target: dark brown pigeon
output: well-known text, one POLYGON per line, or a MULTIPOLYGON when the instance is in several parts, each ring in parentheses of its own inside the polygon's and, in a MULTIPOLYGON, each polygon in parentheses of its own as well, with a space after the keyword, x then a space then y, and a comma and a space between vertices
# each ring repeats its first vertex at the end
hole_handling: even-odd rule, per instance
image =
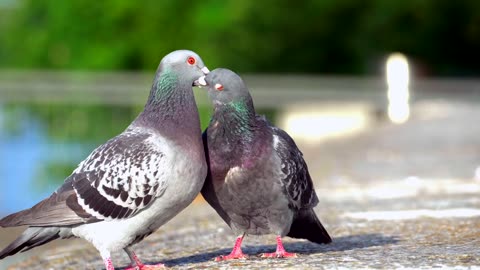
POLYGON ((285 251, 281 238, 287 236, 306 239, 319 244, 325 244, 333 241, 317 217, 313 209, 319 203, 303 156, 293 140, 286 132, 272 125, 262 116, 256 115, 252 99, 246 86, 238 75, 228 69, 217 69, 197 81, 207 89, 214 108, 214 113, 209 125, 203 135, 203 139, 209 170, 207 178, 201 193, 207 201, 238 236, 234 248, 229 255, 217 257, 217 261, 247 257, 241 251, 241 243, 245 234, 259 235, 272 234, 277 236, 277 252, 263 254, 262 257, 293 257, 297 255, 285 251))

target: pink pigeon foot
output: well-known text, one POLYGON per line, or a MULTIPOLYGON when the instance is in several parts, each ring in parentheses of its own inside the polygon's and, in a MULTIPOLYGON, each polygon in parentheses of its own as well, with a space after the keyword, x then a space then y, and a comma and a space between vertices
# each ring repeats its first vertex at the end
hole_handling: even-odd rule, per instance
POLYGON ((240 251, 240 252, 233 253, 233 252, 228 255, 222 255, 215 258, 215 261, 223 261, 237 259, 247 259, 248 257, 247 255, 243 254, 244 253, 240 251))
POLYGON ((131 264, 125 269, 128 270, 137 270, 164 269, 165 267, 165 265, 160 263, 159 264, 151 265, 147 265, 142 263, 135 253, 128 248, 123 249, 125 250, 131 260, 131 264))
POLYGON ((266 258, 293 258, 297 257, 297 254, 295 253, 290 253, 285 250, 280 236, 277 236, 277 247, 276 252, 270 253, 263 253, 261 256, 261 257, 266 258))
POLYGON ((241 244, 243 239, 243 235, 237 238, 234 246, 231 253, 228 255, 222 255, 215 258, 215 261, 223 261, 235 259, 246 259, 249 257, 243 253, 241 249, 241 244))
POLYGON ((165 269, 165 265, 160 263, 161 264, 149 265, 142 264, 138 264, 135 266, 130 265, 124 270, 148 270, 161 269, 165 269))
POLYGON ((264 253, 260 256, 263 258, 294 258, 298 257, 296 253, 291 253, 284 251, 282 252, 264 253))

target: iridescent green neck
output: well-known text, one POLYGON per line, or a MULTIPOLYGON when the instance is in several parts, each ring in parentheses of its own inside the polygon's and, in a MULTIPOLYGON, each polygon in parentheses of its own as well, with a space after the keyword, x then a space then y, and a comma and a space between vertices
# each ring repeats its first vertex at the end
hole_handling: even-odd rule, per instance
POLYGON ((255 112, 251 98, 246 98, 238 100, 232 101, 223 105, 216 109, 212 121, 214 122, 218 121, 224 128, 227 133, 231 135, 228 136, 238 136, 242 137, 246 141, 250 141, 253 137, 257 126, 256 121, 255 112))
POLYGON ((173 72, 172 71, 167 69, 161 73, 154 84, 154 89, 152 89, 152 101, 157 102, 163 99, 168 99, 168 98, 173 92, 178 83, 178 76, 173 72))
POLYGON ((228 106, 234 111, 242 118, 246 118, 250 117, 251 111, 249 105, 250 104, 247 104, 246 100, 239 100, 237 101, 233 101, 229 103, 227 103, 227 107, 228 106))

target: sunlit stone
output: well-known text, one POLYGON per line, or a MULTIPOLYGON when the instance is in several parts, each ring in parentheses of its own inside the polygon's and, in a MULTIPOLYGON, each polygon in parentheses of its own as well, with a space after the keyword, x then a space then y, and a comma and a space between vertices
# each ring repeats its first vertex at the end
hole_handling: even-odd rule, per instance
POLYGON ((441 210, 427 209, 403 210, 397 211, 378 211, 358 212, 348 213, 344 214, 345 217, 357 219, 376 220, 403 220, 423 218, 435 218, 439 219, 448 218, 460 218, 475 217, 480 216, 480 209, 470 208, 455 208, 453 209, 445 209, 441 210))

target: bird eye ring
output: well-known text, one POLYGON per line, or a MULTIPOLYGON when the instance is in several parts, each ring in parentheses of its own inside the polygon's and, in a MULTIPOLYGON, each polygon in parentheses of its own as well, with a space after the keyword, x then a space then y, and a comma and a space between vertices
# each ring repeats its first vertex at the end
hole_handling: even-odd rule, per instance
POLYGON ((187 63, 190 65, 194 65, 196 63, 196 59, 194 57, 190 56, 187 58, 187 63))
POLYGON ((222 91, 224 88, 222 84, 217 84, 219 83, 215 84, 215 89, 219 90, 217 91, 222 91))

